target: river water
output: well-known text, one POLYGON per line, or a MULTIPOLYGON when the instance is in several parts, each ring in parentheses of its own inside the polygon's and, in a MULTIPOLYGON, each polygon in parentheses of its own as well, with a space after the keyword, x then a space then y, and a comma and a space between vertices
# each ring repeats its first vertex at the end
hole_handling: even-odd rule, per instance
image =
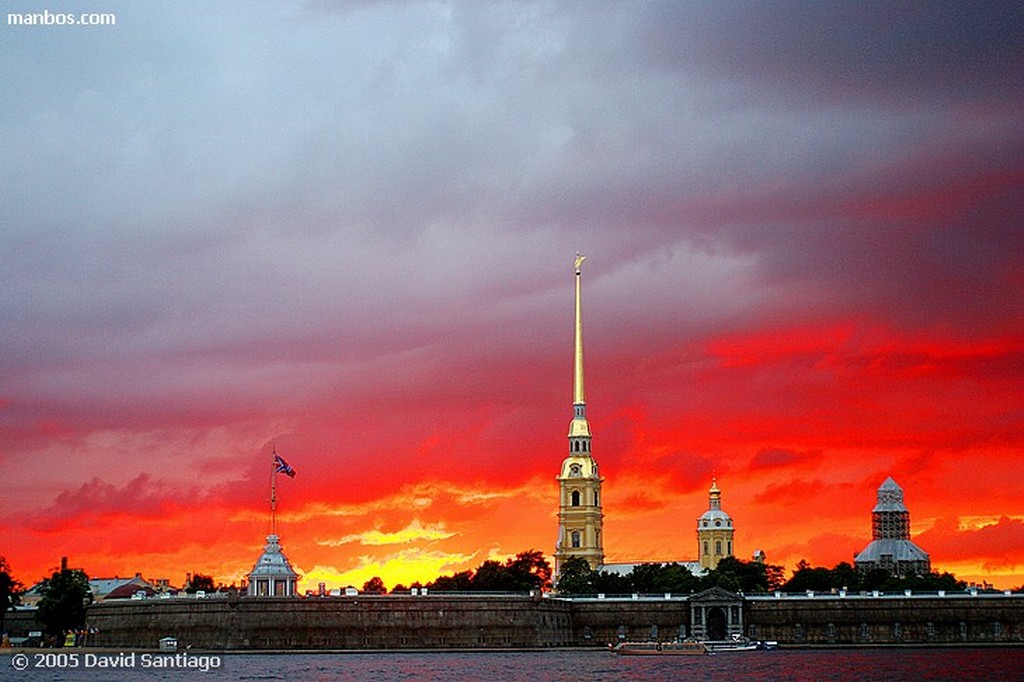
POLYGON ((165 655, 93 654, 91 659, 80 655, 72 668, 72 659, 42 658, 30 653, 28 660, 0 656, 0 679, 16 681, 87 680, 155 681, 160 680, 230 680, 303 682, 307 681, 362 680, 440 681, 589 682, 682 680, 847 681, 1024 681, 1024 647, 1012 648, 934 648, 826 650, 790 650, 723 653, 711 656, 677 657, 619 657, 604 651, 565 650, 537 652, 241 654, 186 654, 173 658, 165 655))

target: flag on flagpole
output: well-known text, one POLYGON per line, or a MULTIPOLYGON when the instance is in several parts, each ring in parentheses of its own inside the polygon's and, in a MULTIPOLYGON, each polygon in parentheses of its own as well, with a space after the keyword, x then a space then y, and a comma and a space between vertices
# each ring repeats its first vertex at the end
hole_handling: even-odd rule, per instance
POLYGON ((296 476, 296 471, 279 455, 275 451, 274 456, 274 461, 275 471, 278 473, 282 473, 292 478, 296 476))

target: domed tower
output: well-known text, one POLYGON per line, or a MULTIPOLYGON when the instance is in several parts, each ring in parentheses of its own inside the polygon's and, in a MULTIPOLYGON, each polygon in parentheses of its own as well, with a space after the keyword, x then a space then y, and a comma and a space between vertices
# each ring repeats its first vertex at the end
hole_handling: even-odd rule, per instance
POLYGON ((601 485, 603 481, 599 474, 598 466, 591 453, 591 430, 587 420, 584 385, 581 303, 581 265, 585 257, 577 253, 575 263, 575 302, 573 396, 573 416, 568 431, 569 455, 564 459, 558 478, 560 492, 559 517, 559 531, 554 558, 556 576, 566 558, 583 557, 594 570, 603 564, 601 485))
POLYGON ((902 576, 912 573, 920 575, 929 573, 931 568, 929 555, 910 540, 910 529, 909 510, 905 507, 903 489, 889 476, 877 490, 877 502, 872 512, 872 542, 861 552, 854 557, 855 566, 860 570, 884 569, 893 575, 902 576))
POLYGON ((248 592, 249 596, 295 596, 298 575, 292 568, 279 543, 279 537, 275 534, 269 534, 263 553, 258 559, 253 569, 248 576, 249 583, 248 592))
POLYGON ((721 492, 714 477, 709 493, 709 509, 697 519, 698 550, 699 562, 704 569, 715 569, 722 558, 733 555, 733 543, 734 529, 731 517, 721 509, 721 492))

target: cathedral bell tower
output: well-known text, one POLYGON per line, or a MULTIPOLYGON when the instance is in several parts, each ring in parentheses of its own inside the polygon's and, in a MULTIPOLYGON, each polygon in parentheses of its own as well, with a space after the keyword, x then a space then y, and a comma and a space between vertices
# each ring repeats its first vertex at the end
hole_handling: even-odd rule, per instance
POLYGON ((698 550, 699 562, 701 566, 707 569, 715 569, 721 559, 727 556, 733 556, 733 544, 734 530, 732 518, 721 508, 721 491, 717 485, 717 481, 713 478, 712 486, 709 491, 709 508, 697 521, 698 550))
POLYGON ((603 516, 601 504, 601 485, 603 481, 599 474, 598 466, 591 453, 591 431, 586 416, 584 384, 581 303, 581 265, 585 257, 577 253, 575 263, 575 305, 573 395, 573 416, 568 430, 569 454, 563 461, 558 477, 560 494, 559 513, 559 531, 555 554, 555 575, 559 573, 564 560, 574 557, 585 558, 593 570, 599 568, 604 562, 602 531, 603 516))

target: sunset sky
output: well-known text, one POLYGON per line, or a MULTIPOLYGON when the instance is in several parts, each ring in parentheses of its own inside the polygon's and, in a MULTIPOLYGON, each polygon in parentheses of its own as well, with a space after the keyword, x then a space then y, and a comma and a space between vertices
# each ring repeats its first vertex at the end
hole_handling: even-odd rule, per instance
POLYGON ((1024 584, 1024 6, 1013 2, 329 2, 12 2, 3 12, 116 12, 117 26, 0 26, 0 551, 19 580, 32 585, 65 557, 97 578, 136 573, 181 584, 191 570, 230 584, 251 570, 267 535, 272 447, 299 472, 279 482, 281 538, 305 589, 431 579, 530 549, 555 552, 558 472, 572 418, 573 254, 584 252, 583 291, 588 415, 604 480, 605 549, 608 562, 695 559, 695 525, 716 475, 743 560, 761 548, 773 564, 847 562, 869 542, 876 487, 890 474, 904 489, 914 537, 937 569, 1006 589, 1024 584))

